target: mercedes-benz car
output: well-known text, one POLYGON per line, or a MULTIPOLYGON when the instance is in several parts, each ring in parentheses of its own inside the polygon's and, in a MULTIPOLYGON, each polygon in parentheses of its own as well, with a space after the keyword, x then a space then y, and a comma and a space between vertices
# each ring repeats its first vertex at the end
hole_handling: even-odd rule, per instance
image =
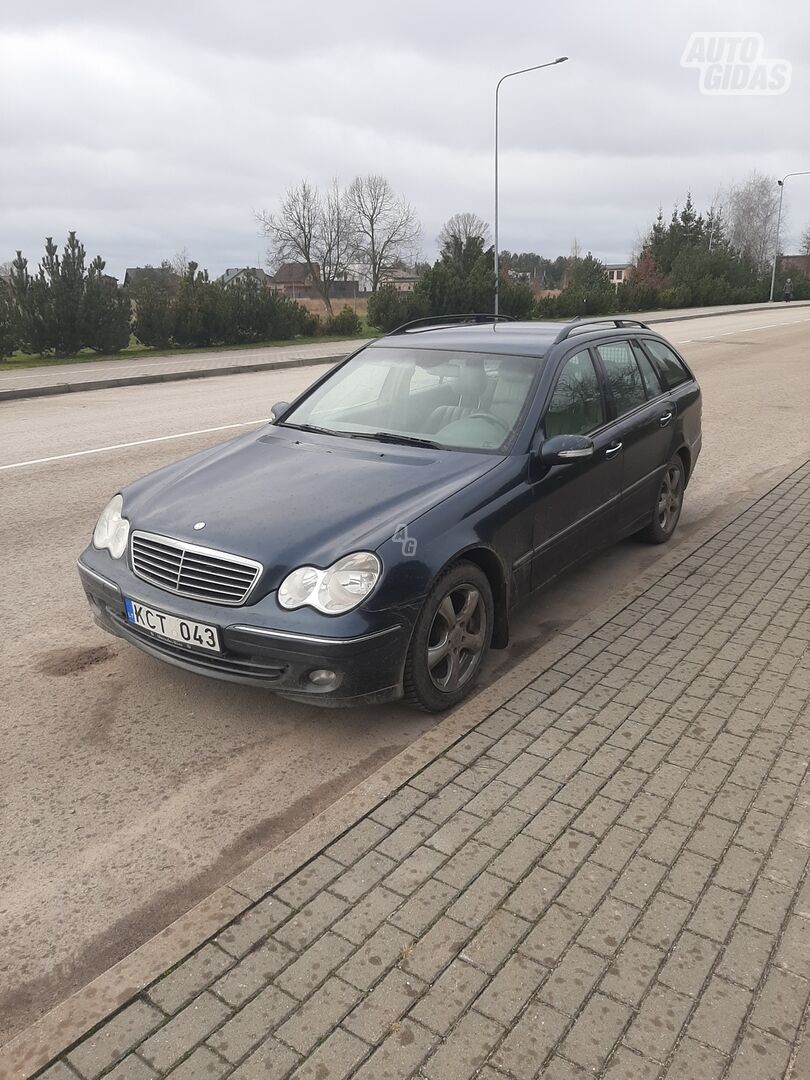
POLYGON ((267 425, 181 460, 121 489, 104 508, 78 567, 97 624, 153 656, 201 675, 256 685, 323 705, 408 698, 426 710, 441 711, 459 703, 474 687, 488 649, 507 645, 511 612, 518 602, 595 550, 637 533, 656 544, 671 539, 701 447, 701 393, 694 375, 674 348, 645 324, 631 320, 579 320, 563 325, 466 316, 453 320, 418 321, 365 345, 324 374, 292 402, 275 405, 267 425))

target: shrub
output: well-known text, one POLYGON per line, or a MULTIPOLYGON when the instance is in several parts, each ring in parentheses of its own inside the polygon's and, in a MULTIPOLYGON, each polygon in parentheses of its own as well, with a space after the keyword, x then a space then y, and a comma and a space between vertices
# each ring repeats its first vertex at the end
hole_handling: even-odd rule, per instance
POLYGON ((10 284, 0 277, 0 361, 14 353, 19 345, 19 321, 10 284))
POLYGON ((356 312, 351 309, 348 305, 345 305, 339 313, 328 320, 328 333, 338 335, 349 337, 358 335, 361 331, 362 327, 362 323, 356 312))

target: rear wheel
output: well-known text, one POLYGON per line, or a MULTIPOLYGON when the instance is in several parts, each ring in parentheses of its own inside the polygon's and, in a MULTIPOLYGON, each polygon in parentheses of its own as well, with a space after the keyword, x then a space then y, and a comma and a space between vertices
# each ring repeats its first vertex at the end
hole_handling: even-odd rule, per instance
POLYGON ((406 663, 404 685, 406 698, 428 712, 440 712, 454 707, 470 693, 477 680, 492 637, 494 608, 491 590, 486 576, 477 565, 467 562, 459 562, 448 568, 439 578, 429 594, 417 619, 406 663))
POLYGON ((672 536, 678 523, 682 511, 685 483, 685 473, 681 457, 677 454, 667 465, 658 490, 651 523, 641 534, 642 538, 651 543, 658 544, 666 543, 672 536))

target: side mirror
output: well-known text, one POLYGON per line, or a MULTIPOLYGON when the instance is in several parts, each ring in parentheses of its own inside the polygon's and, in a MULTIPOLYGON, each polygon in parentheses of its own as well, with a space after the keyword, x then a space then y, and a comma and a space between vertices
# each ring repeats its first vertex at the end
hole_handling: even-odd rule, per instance
POLYGON ((594 453, 594 444, 590 439, 577 435, 559 435, 546 440, 541 446, 539 457, 544 464, 549 466, 574 463, 578 460, 591 458, 594 453))
POLYGON ((283 415, 290 406, 290 402, 286 401, 279 401, 273 405, 270 414, 270 422, 272 423, 276 422, 279 417, 283 415))

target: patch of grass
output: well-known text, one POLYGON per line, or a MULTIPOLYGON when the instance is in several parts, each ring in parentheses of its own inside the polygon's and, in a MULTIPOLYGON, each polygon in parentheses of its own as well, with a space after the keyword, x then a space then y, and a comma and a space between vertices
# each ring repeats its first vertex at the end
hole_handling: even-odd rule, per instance
POLYGON ((304 344, 327 343, 338 341, 355 340, 360 341, 379 336, 379 332, 365 325, 359 335, 349 337, 338 335, 325 335, 302 337, 292 339, 229 345, 221 345, 160 349, 143 346, 132 338, 128 347, 115 354, 99 355, 88 349, 82 350, 79 354, 69 357, 40 356, 18 352, 0 363, 0 370, 11 370, 93 362, 106 362, 123 361, 141 357, 170 357, 176 355, 254 350, 304 344))

